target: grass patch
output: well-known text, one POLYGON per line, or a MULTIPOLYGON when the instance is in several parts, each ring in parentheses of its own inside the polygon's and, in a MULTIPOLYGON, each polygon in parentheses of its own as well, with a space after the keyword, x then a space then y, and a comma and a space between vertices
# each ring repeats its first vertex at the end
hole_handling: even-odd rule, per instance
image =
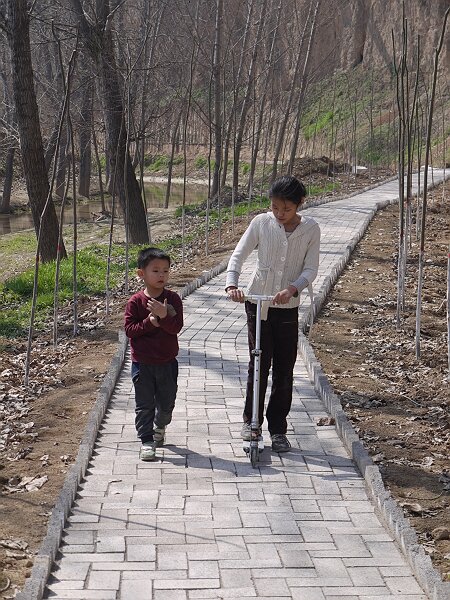
POLYGON ((321 131, 326 128, 333 118, 334 114, 333 111, 326 111, 320 115, 316 121, 313 121, 304 127, 303 132, 305 140, 309 140, 313 137, 315 133, 319 133, 321 131))
MULTIPOLYGON (((11 278, 0 285, 0 335, 7 337, 24 336, 28 328, 33 290, 34 270, 28 269, 21 274, 11 278)), ((97 296, 105 293, 107 260, 107 245, 94 244, 77 252, 78 294, 86 296, 97 296)), ((55 275, 55 262, 41 264, 39 269, 36 323, 37 328, 42 327, 53 310, 55 275)), ((59 303, 69 302, 73 295, 72 257, 61 261, 60 278, 59 303)), ((111 287, 116 287, 121 280, 125 269, 125 247, 116 243, 112 248, 111 275, 111 287)), ((136 261, 137 253, 141 246, 132 246, 129 251, 130 261, 130 270, 135 269, 137 265, 136 261)))
POLYGON ((336 181, 335 183, 331 182, 326 184, 322 186, 316 185, 307 186, 308 191, 308 195, 306 200, 307 202, 310 196, 319 196, 329 192, 337 191, 341 186, 340 182, 336 181))
POLYGON ((26 231, 4 235, 0 237, 0 254, 3 260, 9 256, 11 256, 19 252, 23 252, 26 247, 27 252, 34 253, 36 252, 37 242, 35 231, 32 229, 26 231))
MULTIPOLYGON (((261 198, 257 197, 250 202, 246 201, 234 204, 234 212, 235 216, 244 216, 257 210, 270 207, 268 198, 264 197, 261 198)), ((199 217, 206 217, 206 208, 204 203, 200 205, 191 204, 185 206, 185 213, 191 215, 195 215, 199 217)), ((225 206, 220 209, 222 221, 226 221, 231 218, 231 207, 225 206)), ((211 208, 209 213, 211 222, 218 221, 219 213, 217 208, 211 208)), ((182 217, 182 207, 178 207, 175 211, 175 217, 182 217)))
POLYGON ((386 164, 388 155, 390 155, 391 159, 395 159, 397 151, 397 143, 396 136, 392 134, 388 135, 387 126, 380 130, 375 131, 372 140, 369 134, 358 145, 357 151, 358 159, 364 164, 370 164, 375 165, 386 164))

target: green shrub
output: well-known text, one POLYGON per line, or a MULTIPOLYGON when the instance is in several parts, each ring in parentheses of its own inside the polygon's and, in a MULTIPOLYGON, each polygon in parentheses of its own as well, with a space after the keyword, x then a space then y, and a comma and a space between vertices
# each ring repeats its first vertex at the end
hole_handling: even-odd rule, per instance
POLYGON ((247 175, 245 174, 249 173, 251 165, 250 164, 246 162, 242 162, 241 165, 241 171, 243 175, 247 175))
POLYGON ((208 161, 205 157, 201 156, 199 156, 195 159, 194 164, 197 169, 202 169, 208 166, 208 161))
POLYGON ((166 155, 157 155, 152 158, 152 159, 148 166, 151 171, 158 171, 167 168, 169 164, 170 160, 170 158, 166 155))

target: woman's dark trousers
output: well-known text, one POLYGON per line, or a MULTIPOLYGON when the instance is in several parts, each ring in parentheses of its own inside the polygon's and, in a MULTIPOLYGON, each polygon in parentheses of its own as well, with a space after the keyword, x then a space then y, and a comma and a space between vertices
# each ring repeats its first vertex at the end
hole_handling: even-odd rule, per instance
MULTIPOLYGON (((259 424, 262 425, 264 412, 264 402, 270 368, 272 364, 272 387, 266 413, 268 427, 270 434, 285 434, 287 430, 287 419, 292 403, 293 371, 297 355, 298 335, 298 308, 287 309, 275 308, 269 308, 267 320, 261 320, 261 345, 259 407, 259 424)), ((247 301, 245 307, 247 315, 248 337, 250 356, 248 373, 246 399, 243 417, 245 421, 250 421, 252 413, 254 358, 251 353, 255 347, 256 337, 256 305, 247 301)))

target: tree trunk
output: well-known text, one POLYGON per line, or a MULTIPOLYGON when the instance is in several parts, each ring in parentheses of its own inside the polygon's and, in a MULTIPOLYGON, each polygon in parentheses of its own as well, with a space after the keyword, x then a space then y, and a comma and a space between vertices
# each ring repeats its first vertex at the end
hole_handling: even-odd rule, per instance
POLYGON ((298 45, 298 51, 296 57, 296 61, 289 94, 286 106, 283 110, 283 118, 279 129, 276 135, 276 142, 271 176, 272 180, 276 180, 278 169, 278 163, 285 140, 285 134, 290 115, 295 93, 299 71, 301 63, 301 58, 304 45, 307 27, 308 26, 311 14, 313 0, 311 0, 308 13, 301 36, 300 42, 298 45))
POLYGON ((119 80, 110 21, 112 17, 108 0, 97 0, 97 17, 98 25, 91 25, 87 19, 80 0, 72 0, 72 4, 78 17, 83 38, 87 49, 97 66, 100 90, 105 116, 107 161, 109 161, 110 177, 116 179, 115 184, 124 216, 128 214, 128 221, 126 225, 128 229, 130 242, 134 244, 144 244, 149 242, 146 211, 145 212, 140 190, 129 153, 126 146, 127 130, 124 118, 124 107, 121 93, 122 87, 119 80))
POLYGON ((4 182, 2 197, 0 203, 0 213, 10 213, 10 205, 11 193, 13 177, 13 168, 15 149, 14 147, 9 147, 7 151, 4 182))
MULTIPOLYGON (((57 254, 58 232, 58 222, 54 205, 52 200, 49 196, 49 185, 44 157, 44 151, 40 127, 39 115, 34 86, 30 46, 28 9, 26 0, 8 0, 7 13, 9 17, 7 34, 11 53, 13 91, 16 114, 19 131, 21 152, 28 195, 36 234, 38 234, 42 217, 42 233, 40 247, 40 255, 43 262, 55 259, 57 254)), ((64 245, 61 252, 65 255, 64 245)))
POLYGON ((87 81, 86 86, 82 90, 82 94, 83 98, 81 108, 81 122, 79 134, 80 159, 79 174, 79 184, 78 191, 80 195, 89 198, 90 194, 91 164, 92 157, 91 148, 92 118, 92 85, 90 81, 87 81))
POLYGON ((177 119, 172 137, 171 153, 168 167, 168 171, 166 192, 164 208, 168 208, 170 200, 171 186, 173 166, 174 157, 175 153, 175 149, 177 137, 182 114, 182 112, 180 111, 177 119))
POLYGON ((55 189, 55 193, 58 197, 62 199, 64 195, 65 189, 66 173, 67 167, 69 163, 69 159, 68 138, 67 128, 65 127, 61 131, 60 145, 58 149, 58 166, 56 176, 55 189))
MULTIPOLYGON (((248 47, 250 36, 254 4, 254 0, 250 0, 247 10, 247 14, 244 34, 239 58, 239 62, 236 75, 234 69, 234 57, 232 63, 233 99, 232 106, 230 110, 227 129, 225 137, 224 150, 223 167, 221 179, 221 184, 223 188, 226 183, 228 164, 228 157, 229 153, 231 136, 234 130, 233 141, 233 155, 234 157, 237 119, 236 115, 239 107, 239 98, 240 94, 239 90, 241 85, 241 76, 248 47)), ((225 93, 223 99, 224 101, 223 118, 225 122, 225 93)))
POLYGON ((300 85, 300 95, 297 104, 295 127, 291 145, 289 163, 288 173, 292 174, 293 167, 297 150, 299 134, 300 134, 301 118, 304 100, 308 83, 308 78, 309 64, 311 53, 311 49, 315 33, 317 17, 320 4, 320 0, 317 0, 309 36, 308 45, 304 62, 302 75, 300 85))
POLYGON ((108 36, 107 48, 104 48, 100 61, 100 82, 105 110, 107 152, 112 180, 116 176, 116 187, 123 214, 128 213, 128 221, 127 225, 131 244, 144 244, 149 242, 146 216, 139 187, 129 154, 126 149, 126 127, 124 120, 123 102, 120 93, 120 87, 117 73, 113 66, 113 56, 112 37, 108 36), (126 161, 126 168, 122 171, 122 166, 126 161), (126 191, 127 187, 128 201, 128 210, 126 191), (116 160, 118 166, 116 170, 116 160))
POLYGON ((222 155, 222 124, 221 101, 221 75, 220 71, 221 55, 222 22, 223 12, 223 0, 217 0, 216 11, 216 26, 214 52, 213 65, 214 101, 214 128, 215 150, 215 160, 211 193, 212 198, 219 192, 220 175, 222 155))
MULTIPOLYGON (((260 142, 263 129, 263 118, 266 116, 265 113, 266 100, 270 85, 271 78, 273 74, 273 57, 280 21, 282 9, 282 2, 279 0, 277 11, 276 24, 272 35, 272 39, 269 48, 269 52, 266 61, 267 74, 264 82, 262 88, 263 89, 260 101, 258 116, 258 121, 256 127, 256 136, 253 143, 251 165, 249 181, 249 201, 250 199, 250 186, 253 187, 253 183, 256 167, 257 156, 258 156, 260 146, 260 142)), ((268 137, 268 132, 265 136, 268 137)), ((255 95, 255 102, 256 100, 256 93, 255 95)))
POLYGON ((56 123, 48 140, 44 155, 47 174, 50 170, 52 162, 56 149, 56 143, 58 135, 59 125, 59 114, 56 123))
MULTIPOLYGON (((244 130, 246 123, 247 114, 250 107, 251 95, 254 81, 257 57, 262 35, 263 29, 265 22, 265 16, 267 5, 267 0, 263 0, 261 4, 256 37, 254 43, 252 55, 248 72, 247 82, 242 105, 236 136, 234 151, 233 176, 233 200, 237 195, 238 191, 239 169, 240 154, 242 149, 244 130)), ((232 215, 234 218, 234 210, 232 215)))

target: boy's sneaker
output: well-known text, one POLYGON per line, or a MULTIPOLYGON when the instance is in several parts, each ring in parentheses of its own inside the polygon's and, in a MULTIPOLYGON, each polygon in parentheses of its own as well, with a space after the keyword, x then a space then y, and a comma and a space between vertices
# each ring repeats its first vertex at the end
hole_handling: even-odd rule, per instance
MULTIPOLYGON (((241 436, 244 442, 245 441, 251 441, 251 423, 249 422, 244 422, 242 426, 241 432, 241 436)), ((261 436, 262 432, 261 427, 259 427, 258 430, 258 436, 261 436)))
POLYGON ((278 453, 290 451, 291 445, 285 434, 274 434, 271 436, 272 444, 272 450, 278 453))
POLYGON ((153 433, 154 443, 155 447, 159 447, 163 446, 165 439, 165 427, 154 427, 154 435, 153 433))
POLYGON ((152 442, 146 442, 148 443, 143 443, 140 450, 140 459, 143 461, 154 461, 156 458, 155 444, 152 442))

